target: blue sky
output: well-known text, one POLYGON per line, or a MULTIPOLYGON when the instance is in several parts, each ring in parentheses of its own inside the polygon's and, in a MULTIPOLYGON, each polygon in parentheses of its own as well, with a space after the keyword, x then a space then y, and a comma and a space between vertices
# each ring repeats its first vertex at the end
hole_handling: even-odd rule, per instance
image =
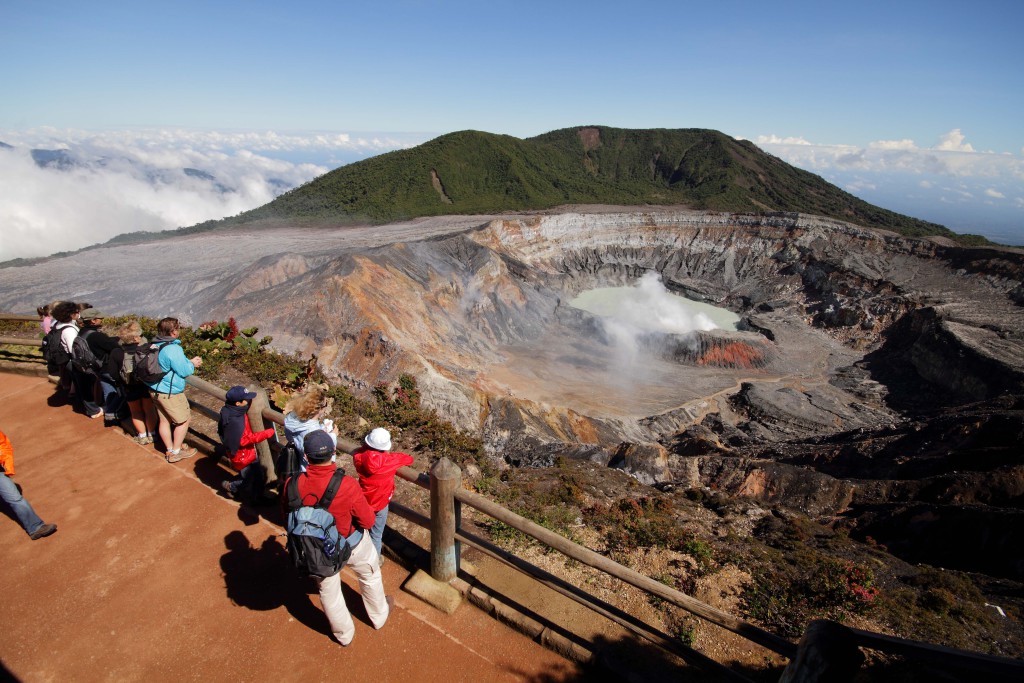
MULTIPOLYGON (((173 153, 240 155, 316 165, 319 170, 456 130, 474 129, 525 137, 568 126, 598 124, 632 128, 711 128, 753 141, 767 151, 821 175, 870 201, 976 233, 976 227, 1024 232, 1024 6, 1019 0, 855 2, 576 2, 491 1, 273 2, 0 2, 0 141, 16 145, 99 149, 113 139, 154 156, 161 146, 173 153), (955 226, 941 216, 958 216, 955 226)), ((0 184, 0 220, 4 213, 5 191, 0 184)))

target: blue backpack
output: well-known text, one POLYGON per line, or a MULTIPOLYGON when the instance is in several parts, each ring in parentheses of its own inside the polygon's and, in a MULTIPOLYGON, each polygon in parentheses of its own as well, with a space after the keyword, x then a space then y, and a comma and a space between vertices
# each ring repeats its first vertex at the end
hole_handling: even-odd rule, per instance
POLYGON ((289 511, 286 522, 288 551, 295 566, 302 574, 325 578, 338 573, 351 554, 351 548, 345 540, 339 536, 333 515, 327 509, 335 497, 344 476, 344 470, 338 468, 323 493, 314 505, 306 505, 298 494, 298 480, 300 476, 309 476, 304 473, 291 477, 286 484, 287 503, 289 511))

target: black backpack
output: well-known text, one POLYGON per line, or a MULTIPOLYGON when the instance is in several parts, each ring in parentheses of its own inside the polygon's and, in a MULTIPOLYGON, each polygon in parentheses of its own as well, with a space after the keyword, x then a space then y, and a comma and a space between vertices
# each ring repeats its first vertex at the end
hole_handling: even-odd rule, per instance
POLYGON ((275 470, 277 478, 279 482, 284 482, 302 472, 301 466, 302 456, 295 444, 290 441, 283 445, 275 463, 275 470))
POLYGON ((53 376, 59 375, 62 369, 66 367, 71 358, 70 354, 64 349, 61 343, 61 332, 70 325, 69 324, 54 324, 49 331, 44 337, 41 343, 40 348, 43 357, 47 364, 47 373, 53 376))
POLYGON ((75 338, 72 344, 71 362, 73 367, 81 372, 96 375, 98 375, 102 367, 102 362, 97 357, 88 343, 87 338, 94 330, 88 329, 79 333, 75 338))
POLYGON ((155 384, 161 381, 168 371, 162 369, 159 364, 159 352, 168 342, 157 343, 151 342, 149 343, 139 344, 131 354, 132 358, 132 376, 137 380, 145 384, 155 384))
POLYGON ((344 470, 338 468, 334 474, 324 492, 315 505, 306 505, 298 494, 298 478, 307 474, 297 475, 288 480, 286 487, 287 503, 289 511, 286 522, 288 552, 295 566, 302 574, 325 578, 338 573, 351 554, 351 548, 345 540, 339 536, 333 515, 327 509, 335 497, 344 476, 344 470))

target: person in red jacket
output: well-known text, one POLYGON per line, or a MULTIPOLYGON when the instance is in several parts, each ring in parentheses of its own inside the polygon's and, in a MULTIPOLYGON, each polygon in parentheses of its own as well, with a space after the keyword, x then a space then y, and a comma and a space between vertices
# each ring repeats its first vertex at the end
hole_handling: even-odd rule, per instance
MULTIPOLYGON (((355 573, 366 612, 375 629, 380 629, 388 619, 393 599, 385 596, 378 555, 366 530, 374 524, 374 514, 353 477, 345 476, 328 510, 334 518, 338 533, 353 548, 347 563, 355 573)), ((298 492, 304 504, 313 506, 324 493, 337 468, 334 462, 335 444, 330 435, 322 430, 314 430, 304 436, 304 451, 309 463, 306 471, 298 475, 298 492)), ((355 633, 354 624, 343 596, 339 572, 327 578, 312 577, 317 581, 321 603, 335 638, 345 647, 351 642, 355 633)), ((286 481, 281 492, 288 488, 286 481)))
POLYGON ((0 430, 0 498, 11 508, 20 524, 33 541, 50 535, 57 531, 57 525, 50 523, 44 523, 22 494, 18 487, 11 478, 15 475, 13 448, 7 436, 0 430))
POLYGON ((266 478, 262 467, 257 461, 256 444, 275 436, 275 430, 270 428, 257 432, 253 432, 247 414, 252 400, 256 397, 255 393, 247 392, 244 387, 235 385, 226 392, 225 403, 220 412, 218 427, 218 433, 234 468, 240 475, 238 479, 224 481, 222 487, 231 499, 243 496, 252 502, 258 502, 262 500, 266 478))
POLYGON ((413 456, 400 452, 391 452, 392 443, 390 433, 386 429, 378 427, 372 430, 364 439, 365 445, 353 453, 353 459, 356 470, 359 475, 359 484, 370 506, 374 510, 375 521, 370 531, 372 543, 380 556, 382 548, 382 538, 389 510, 389 504, 394 492, 395 484, 395 474, 399 468, 413 464, 413 456))

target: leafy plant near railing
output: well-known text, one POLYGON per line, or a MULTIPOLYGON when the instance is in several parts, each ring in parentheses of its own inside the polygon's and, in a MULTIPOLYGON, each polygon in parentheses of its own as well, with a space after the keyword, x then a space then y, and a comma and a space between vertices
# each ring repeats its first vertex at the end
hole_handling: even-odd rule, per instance
POLYGON ((1006 654, 1001 643, 992 642, 991 632, 1006 632, 1005 619, 992 607, 988 605, 985 597, 967 574, 951 570, 942 570, 920 565, 912 575, 901 576, 877 597, 878 613, 899 633, 914 633, 914 638, 930 642, 967 643, 970 648, 997 654, 1006 654))
POLYGON ((421 395, 415 378, 407 374, 401 374, 395 386, 380 384, 373 388, 370 402, 360 401, 342 388, 332 390, 332 395, 336 396, 336 410, 341 411, 338 417, 349 418, 356 413, 374 426, 381 426, 404 433, 406 441, 413 440, 417 445, 415 449, 431 453, 434 458, 447 457, 460 464, 472 463, 483 469, 490 469, 491 465, 484 456, 483 443, 479 438, 458 429, 431 409, 421 406, 421 395), (349 415, 344 414, 347 408, 349 415))
POLYGON ((652 495, 635 498, 622 498, 609 505, 595 505, 584 511, 587 523, 603 532, 609 550, 615 552, 637 547, 656 547, 680 552, 691 556, 703 570, 709 569, 714 563, 714 549, 709 543, 696 537, 679 523, 676 509, 671 500, 663 496, 652 495))
POLYGON ((760 567, 754 572, 752 583, 745 589, 742 600, 745 610, 751 616, 784 636, 798 636, 812 619, 826 617, 840 622, 855 614, 865 614, 874 609, 879 590, 875 585, 874 573, 869 567, 849 561, 835 558, 808 549, 786 561, 781 558, 760 567))

